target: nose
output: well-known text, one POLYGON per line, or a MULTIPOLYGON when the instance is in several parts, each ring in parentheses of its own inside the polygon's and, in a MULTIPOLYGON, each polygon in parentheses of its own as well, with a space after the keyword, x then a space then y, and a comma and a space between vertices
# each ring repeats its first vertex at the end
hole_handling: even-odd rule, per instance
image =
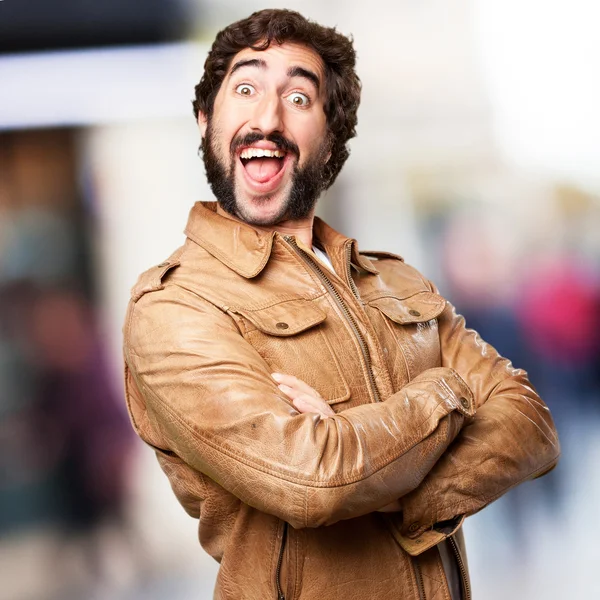
POLYGON ((282 108, 278 94, 265 94, 258 103, 256 103, 252 118, 249 124, 252 130, 260 132, 267 136, 272 133, 277 132, 281 133, 283 131, 282 108))

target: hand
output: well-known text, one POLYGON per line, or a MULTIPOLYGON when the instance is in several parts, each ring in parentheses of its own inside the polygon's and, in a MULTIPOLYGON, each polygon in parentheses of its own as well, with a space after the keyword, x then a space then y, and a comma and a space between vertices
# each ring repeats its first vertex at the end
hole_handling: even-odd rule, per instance
POLYGON ((335 415, 334 412, 317 391, 307 384, 294 376, 278 373, 273 373, 272 377, 278 384, 279 389, 287 396, 291 398, 294 406, 300 413, 313 413, 318 414, 323 418, 327 418, 335 415))
MULTIPOLYGON (((300 413, 313 413, 318 414, 323 418, 327 418, 335 415, 334 412, 317 391, 307 384, 294 376, 277 373, 271 375, 278 384, 279 389, 285 394, 292 399, 293 404, 300 413)), ((402 510, 400 502, 397 500, 379 509, 378 512, 397 512, 402 510)))

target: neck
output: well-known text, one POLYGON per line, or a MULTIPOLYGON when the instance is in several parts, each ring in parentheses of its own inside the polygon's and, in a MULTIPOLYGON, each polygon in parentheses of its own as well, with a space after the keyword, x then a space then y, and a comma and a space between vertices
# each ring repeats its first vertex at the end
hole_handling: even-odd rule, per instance
MULTIPOLYGON (((306 218, 297 220, 285 220, 271 226, 265 226, 249 225, 259 231, 267 232, 276 231, 282 235, 293 236, 309 248, 312 248, 313 236, 314 211, 312 211, 306 218)), ((219 203, 217 205, 217 213, 222 216, 242 223, 249 224, 235 216, 223 210, 219 203)))

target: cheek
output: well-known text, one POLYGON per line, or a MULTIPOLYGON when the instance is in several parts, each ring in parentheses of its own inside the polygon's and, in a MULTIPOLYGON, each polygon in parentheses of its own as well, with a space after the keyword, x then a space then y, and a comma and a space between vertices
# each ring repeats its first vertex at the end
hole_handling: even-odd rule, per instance
POLYGON ((327 140, 327 130, 325 118, 317 120, 313 120, 311 123, 307 123, 299 129, 298 133, 297 142, 301 148, 303 147, 307 149, 311 154, 322 149, 327 140))
POLYGON ((319 115, 312 119, 312 124, 305 129, 311 129, 313 138, 316 137, 320 139, 325 137, 327 129, 327 121, 326 116, 323 111, 319 115))
POLYGON ((214 120, 217 125, 216 129, 219 137, 227 148, 233 138, 239 135, 245 124, 248 120, 247 110, 234 104, 224 105, 219 110, 214 112, 214 120))

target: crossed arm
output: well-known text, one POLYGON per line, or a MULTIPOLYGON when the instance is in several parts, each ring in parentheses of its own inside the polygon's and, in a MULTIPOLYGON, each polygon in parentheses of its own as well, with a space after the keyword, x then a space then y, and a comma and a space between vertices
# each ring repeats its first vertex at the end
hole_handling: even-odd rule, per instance
POLYGON ((266 362, 242 336, 231 318, 193 293, 173 285, 159 292, 145 295, 131 307, 125 329, 125 356, 128 373, 127 393, 133 422, 140 436, 164 455, 182 460, 188 467, 207 476, 248 505, 281 518, 296 527, 314 527, 370 513, 415 489, 459 432, 467 415, 472 415, 473 398, 466 384, 452 369, 436 368, 423 372, 385 402, 354 407, 325 420, 315 413, 301 413, 277 385, 266 362))
POLYGON ((278 387, 263 359, 243 339, 229 317, 191 293, 171 285, 162 292, 145 295, 130 310, 126 331, 126 360, 131 377, 129 397, 135 397, 144 407, 133 420, 140 436, 164 454, 178 457, 194 470, 203 473, 249 505, 301 527, 329 524, 378 510, 399 499, 405 515, 420 512, 419 521, 425 528, 442 519, 477 510, 509 487, 552 466, 559 452, 550 414, 529 385, 522 371, 518 371, 467 330, 449 307, 440 318, 440 333, 443 350, 442 367, 426 370, 384 402, 355 407, 333 416, 302 403, 310 401, 278 387), (479 406, 477 415, 463 428, 465 416, 473 416, 473 401, 479 406), (459 398, 467 398, 468 409, 462 405, 459 398))
MULTIPOLYGON (((294 407, 302 414, 308 413, 317 414, 323 419, 335 416, 335 413, 327 403, 316 390, 296 377, 288 374, 273 373, 272 376, 278 384, 279 389, 292 400, 294 407)), ((379 512, 397 512, 403 510, 399 500, 396 500, 391 503, 378 509, 379 512)))
MULTIPOLYGON (((403 532, 411 537, 415 537, 436 523, 448 521, 460 516, 473 514, 522 481, 543 475, 554 467, 558 459, 560 447, 549 411, 528 382, 525 372, 513 368, 509 361, 501 357, 473 331, 465 328, 464 319, 456 314, 453 306, 449 304, 439 320, 439 326, 443 366, 456 369, 472 387, 478 411, 474 419, 469 421, 419 485, 413 491, 381 508, 381 512, 403 512, 403 532)), ((299 412, 319 414, 321 418, 330 418, 335 414, 317 391, 295 377, 285 374, 273 374, 281 390, 290 398, 299 412)))
POLYGON ((442 367, 450 366, 462 376, 472 390, 477 408, 476 417, 468 422, 417 488, 399 500, 403 515, 403 533, 415 538, 435 524, 474 514, 521 482, 541 476, 551 470, 558 462, 560 447, 557 434, 550 412, 529 381, 525 371, 514 368, 510 361, 502 357, 474 331, 466 328, 464 318, 457 314, 453 306, 449 302, 438 320, 441 348, 442 367))

